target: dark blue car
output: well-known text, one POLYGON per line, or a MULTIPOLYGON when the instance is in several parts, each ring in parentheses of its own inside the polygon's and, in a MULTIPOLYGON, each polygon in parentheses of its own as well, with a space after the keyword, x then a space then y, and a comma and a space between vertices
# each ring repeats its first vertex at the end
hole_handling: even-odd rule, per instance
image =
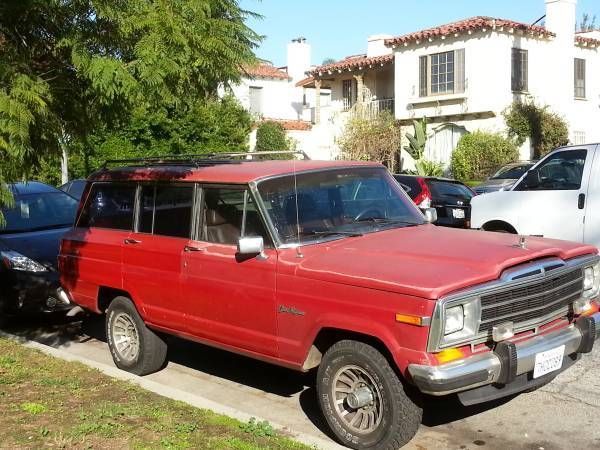
POLYGON ((59 286, 57 266, 57 257, 62 236, 73 224, 78 204, 74 198, 55 188, 38 182, 9 184, 15 200, 11 206, 2 208, 5 223, 0 223, 0 316, 22 313, 34 313, 56 311, 71 308, 69 299, 59 286))

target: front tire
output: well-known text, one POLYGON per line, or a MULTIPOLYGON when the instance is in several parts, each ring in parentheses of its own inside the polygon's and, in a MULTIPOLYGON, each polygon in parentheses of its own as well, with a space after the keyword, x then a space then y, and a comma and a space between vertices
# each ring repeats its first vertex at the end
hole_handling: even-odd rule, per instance
POLYGON ((106 316, 106 333, 108 344, 114 363, 118 368, 137 375, 146 375, 160 370, 166 361, 167 345, 160 337, 146 326, 131 300, 125 297, 116 297, 110 304, 106 316))
POLYGON ((374 347, 358 341, 344 340, 333 345, 325 354, 318 370, 317 381, 317 388, 319 404, 329 426, 340 443, 355 449, 375 449, 396 450, 410 441, 416 433, 421 422, 422 410, 406 393, 403 384, 385 357, 374 347))

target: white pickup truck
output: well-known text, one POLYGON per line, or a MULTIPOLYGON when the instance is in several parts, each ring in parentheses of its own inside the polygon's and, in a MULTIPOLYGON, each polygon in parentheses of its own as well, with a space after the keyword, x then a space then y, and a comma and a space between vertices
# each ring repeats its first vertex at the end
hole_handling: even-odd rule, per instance
POLYGON ((505 232, 523 235, 533 235, 587 243, 600 247, 600 144, 590 144, 558 148, 542 159, 519 179, 510 190, 494 192, 477 196, 471 200, 471 227, 490 231, 505 232))

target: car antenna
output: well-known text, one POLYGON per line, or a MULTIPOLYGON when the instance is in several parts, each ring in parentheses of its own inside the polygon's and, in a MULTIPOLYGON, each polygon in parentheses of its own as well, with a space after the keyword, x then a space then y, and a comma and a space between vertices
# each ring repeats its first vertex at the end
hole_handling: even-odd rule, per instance
POLYGON ((293 166, 294 190, 295 203, 296 215, 296 227, 297 235, 296 258, 303 258, 304 256, 301 251, 301 243, 300 230, 299 217, 298 198, 297 179, 296 164, 296 160, 293 156, 292 162, 293 166))

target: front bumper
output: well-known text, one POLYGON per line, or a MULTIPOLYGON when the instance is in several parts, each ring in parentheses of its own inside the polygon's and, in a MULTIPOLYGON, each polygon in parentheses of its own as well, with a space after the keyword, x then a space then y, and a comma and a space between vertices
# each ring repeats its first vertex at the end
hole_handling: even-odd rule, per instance
POLYGON ((11 270, 5 270, 0 273, 0 313, 9 314, 30 314, 68 310, 73 306, 68 296, 60 286, 58 272, 52 271, 36 273, 23 272, 11 270))
POLYGON ((534 370, 536 354, 565 345, 565 349, 562 370, 548 374, 545 378, 553 377, 565 368, 582 353, 590 353, 595 341, 600 338, 600 312, 587 317, 580 318, 577 323, 556 331, 517 343, 502 342, 498 344, 495 351, 491 351, 437 366, 411 364, 408 368, 414 382, 423 393, 439 396, 469 390, 483 386, 495 384, 500 390, 496 396, 487 395, 488 399, 500 397, 524 390, 539 384, 536 380, 522 381, 534 370), (510 389, 501 390, 510 385, 510 389))

